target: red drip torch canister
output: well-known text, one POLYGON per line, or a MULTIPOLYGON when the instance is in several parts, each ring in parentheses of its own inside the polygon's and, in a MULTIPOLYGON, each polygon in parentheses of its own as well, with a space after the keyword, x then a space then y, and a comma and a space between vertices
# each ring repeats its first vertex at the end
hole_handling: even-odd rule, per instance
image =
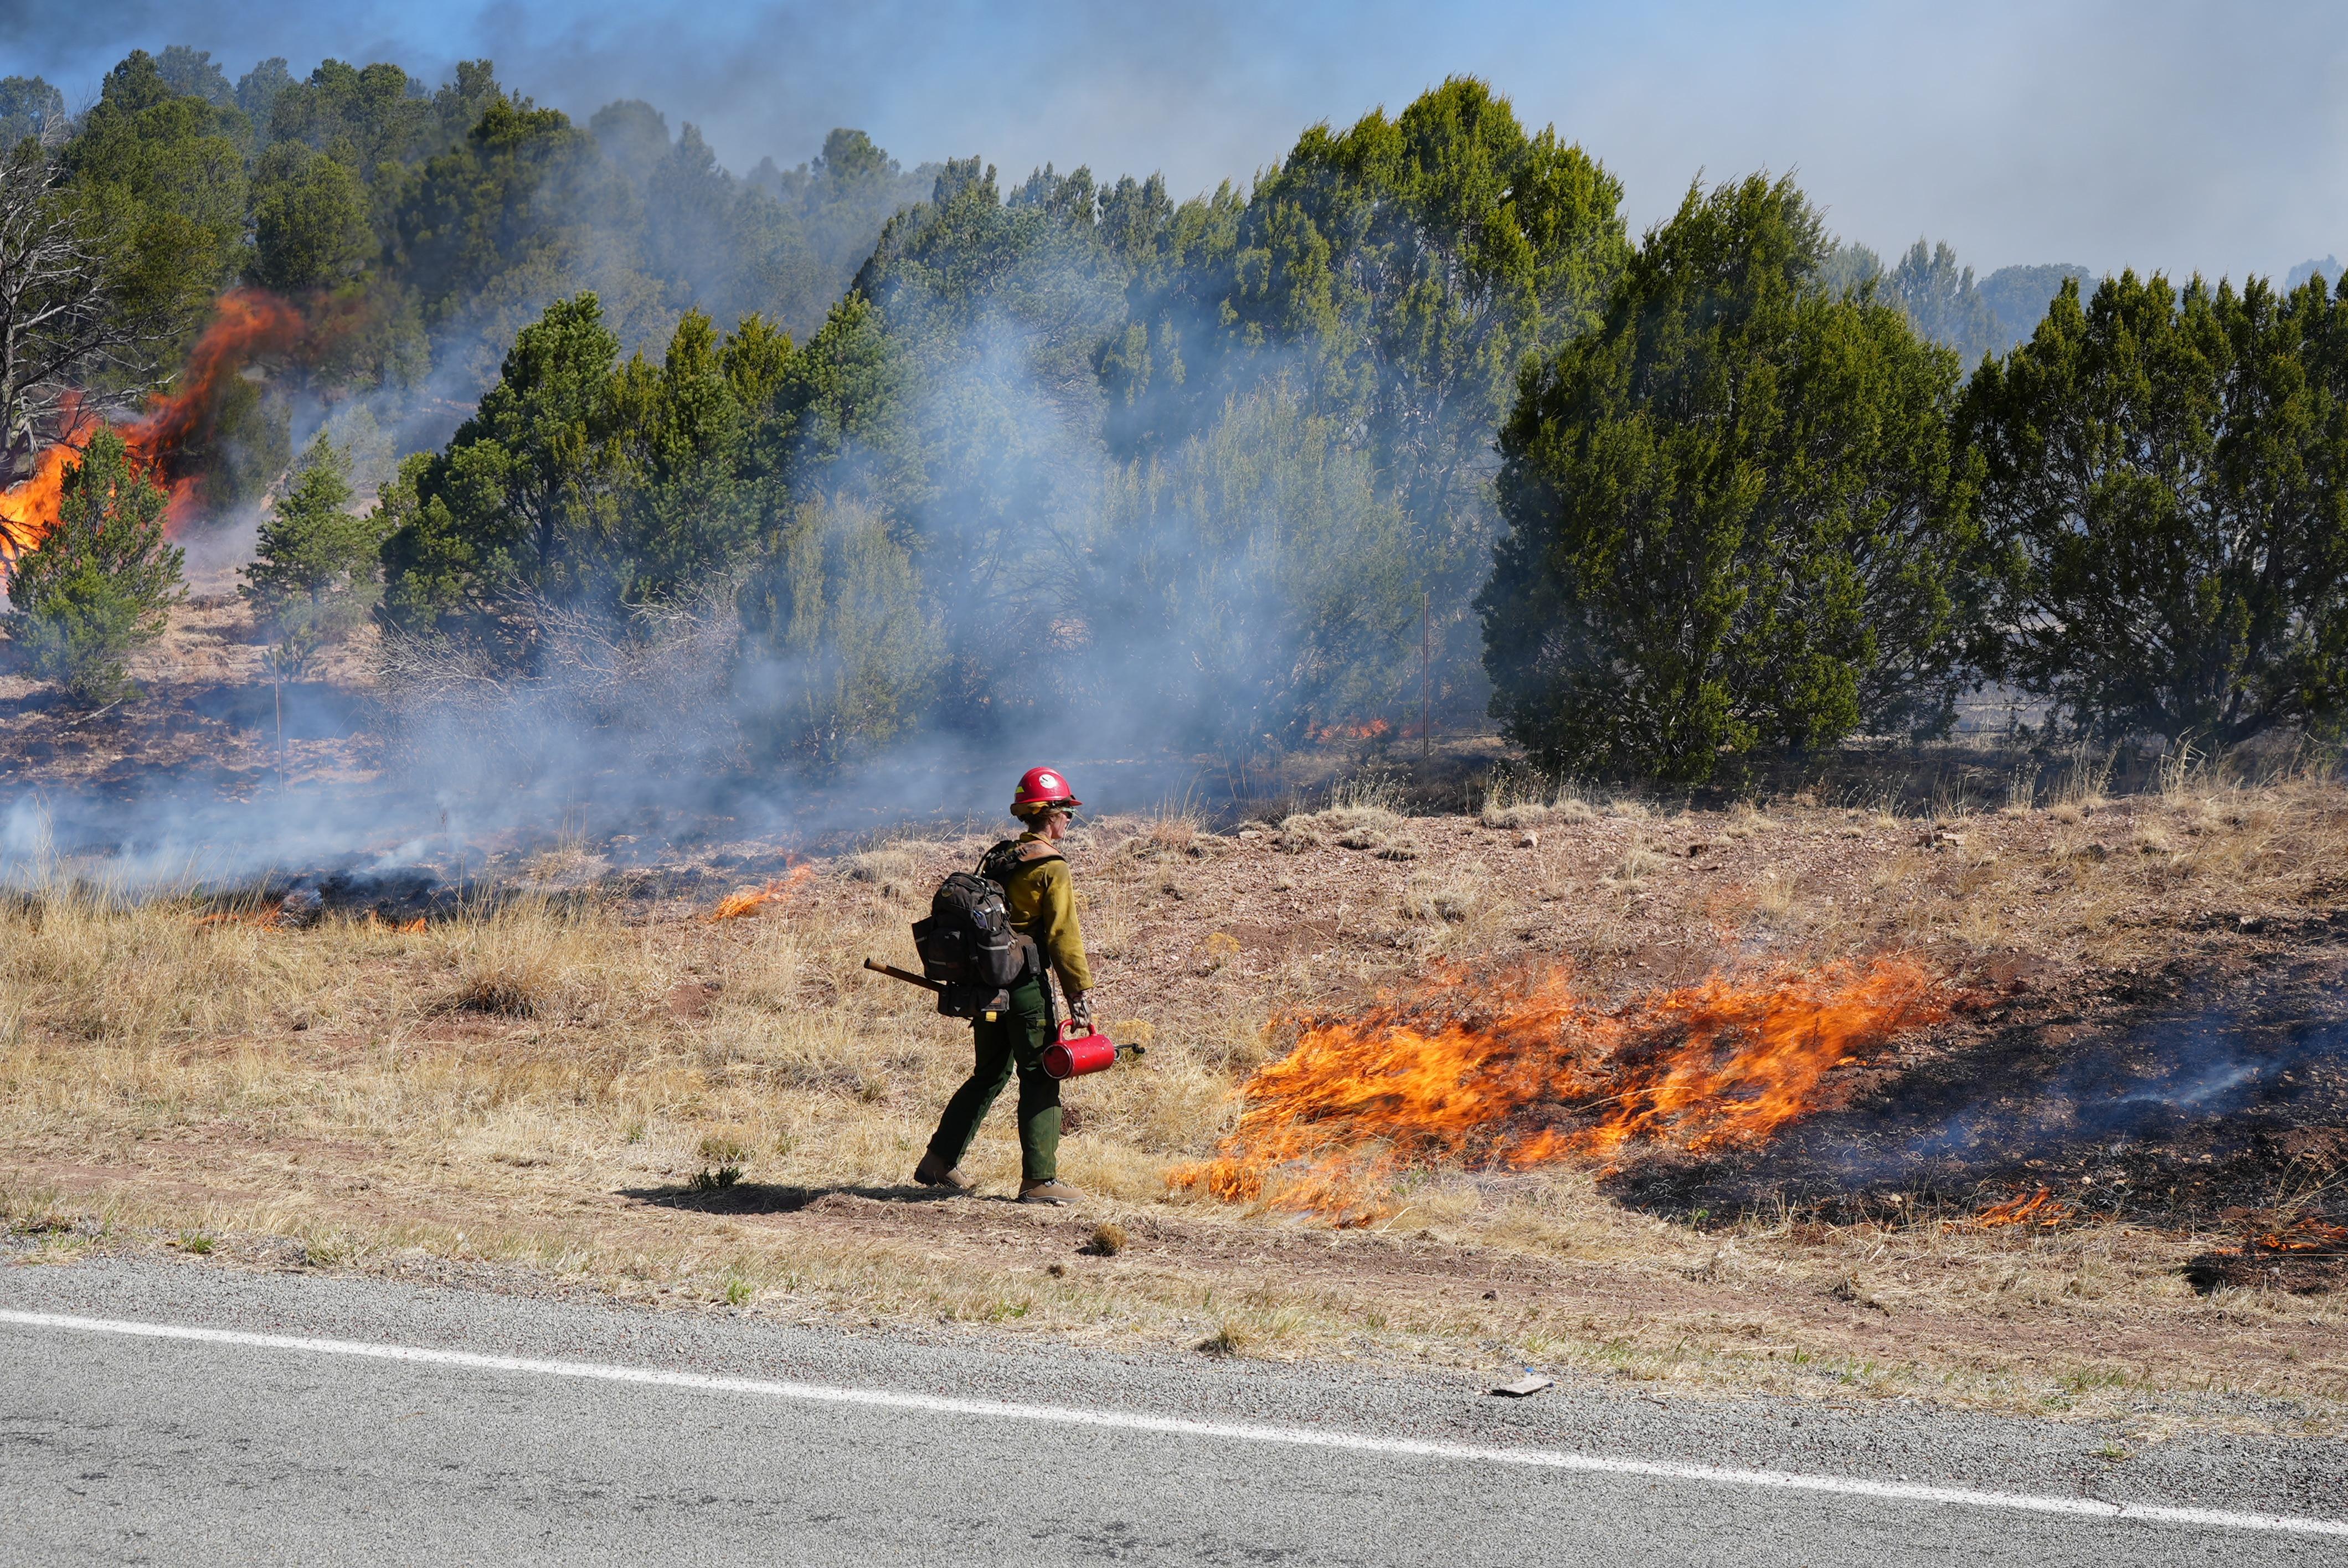
POLYGON ((1062 1038, 1045 1049, 1042 1062, 1046 1074, 1057 1080, 1093 1073, 1109 1068, 1115 1061, 1117 1048, 1108 1037, 1097 1032, 1072 1036, 1065 1031, 1073 1025, 1064 1023, 1062 1038))

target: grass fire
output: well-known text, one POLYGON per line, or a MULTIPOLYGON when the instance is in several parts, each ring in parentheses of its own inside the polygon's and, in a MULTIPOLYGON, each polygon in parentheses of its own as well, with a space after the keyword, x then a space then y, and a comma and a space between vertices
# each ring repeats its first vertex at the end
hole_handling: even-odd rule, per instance
POLYGON ((1694 1151, 1764 1141, 1781 1125, 1834 1100, 1833 1073, 1884 1050, 1906 1031, 1946 1020, 1955 993, 1908 956, 1893 956, 1742 982, 1720 975, 1605 1009, 1585 1000, 1564 968, 1488 976, 1446 968, 1411 994, 1388 997, 1357 1018, 1301 1020, 1293 1049, 1249 1080, 1238 1125, 1216 1161, 1178 1172, 1174 1179, 1226 1199, 1341 1212, 1354 1224, 1381 1216, 1390 1206, 1364 1189, 1378 1176, 1448 1163, 1480 1169, 1519 1169, 1575 1156, 1603 1160, 1627 1144, 1666 1144, 1694 1151))
MULTIPOLYGON (((2177 203, 2065 199, 2080 240, 2002 258, 1840 226, 1930 195, 1901 168, 1890 208, 1756 167, 1608 163, 1604 135, 1436 60, 1416 98, 1217 117, 1175 167, 1077 161, 1052 120, 1133 94, 1043 95, 1011 146, 883 147, 852 127, 786 146, 822 94, 722 115, 590 90, 542 49, 523 92, 442 37, 449 72, 259 51, 243 80, 185 45, 104 62, 67 26, 86 77, 0 80, 0 1254, 51 1262, 98 1247, 762 1315, 800 1323, 1056 1335, 1116 1352, 1346 1358, 2170 1423, 2348 1431, 2348 282, 2260 239, 2087 232, 2118 208, 2157 229, 2177 203)), ((2076 145, 2061 134, 1936 136, 1963 149, 2076 145)), ((1975 92, 2005 113, 2095 97, 1975 92)), ((1696 108, 1845 99, 1745 91, 1696 108)), ((2137 148, 2114 169, 2202 169, 2137 148)))
POLYGON ((758 914, 787 899, 794 890, 803 886, 813 874, 813 866, 802 865, 794 867, 787 876, 771 879, 759 887, 740 889, 726 896, 705 918, 714 923, 742 918, 758 914))

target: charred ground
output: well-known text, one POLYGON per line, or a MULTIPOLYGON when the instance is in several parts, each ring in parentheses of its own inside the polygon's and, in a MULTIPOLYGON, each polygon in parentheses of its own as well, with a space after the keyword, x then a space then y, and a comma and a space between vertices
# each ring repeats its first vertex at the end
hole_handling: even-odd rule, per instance
POLYGON ((2320 1228, 2348 1222, 2348 951, 2328 918, 2308 923, 2298 952, 2169 959, 2152 973, 2109 977, 2087 998, 1998 997, 1968 1020, 1867 1073, 1843 1105, 1801 1122, 1762 1147, 1704 1159, 1664 1151, 1628 1161, 1600 1183, 1602 1192, 1654 1212, 1701 1221, 1774 1207, 1835 1225, 1924 1215, 1927 1223, 2045 1192, 2039 1215, 2098 1216, 2230 1238, 2194 1261, 2188 1276, 2201 1287, 2264 1281, 2296 1292, 2335 1288, 2348 1274, 2348 1250, 2320 1228), (2266 1235, 2297 1237, 2298 1245, 2260 1246, 2266 1235))

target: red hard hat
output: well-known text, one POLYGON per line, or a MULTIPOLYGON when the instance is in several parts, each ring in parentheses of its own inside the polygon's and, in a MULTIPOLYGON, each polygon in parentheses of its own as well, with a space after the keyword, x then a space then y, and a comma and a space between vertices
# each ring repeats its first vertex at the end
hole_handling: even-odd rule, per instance
POLYGON ((1014 813, 1029 807, 1048 805, 1076 808, 1083 804, 1074 796, 1064 775, 1051 767, 1037 767, 1029 770, 1020 779, 1012 805, 1014 813))

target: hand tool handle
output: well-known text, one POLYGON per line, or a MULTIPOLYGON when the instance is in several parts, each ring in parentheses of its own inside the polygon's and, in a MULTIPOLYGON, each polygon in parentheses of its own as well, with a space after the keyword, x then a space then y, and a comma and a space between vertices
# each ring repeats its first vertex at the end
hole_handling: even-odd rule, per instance
POLYGON ((863 968, 935 992, 942 993, 946 989, 943 983, 931 980, 926 978, 868 958, 863 962, 863 968))

